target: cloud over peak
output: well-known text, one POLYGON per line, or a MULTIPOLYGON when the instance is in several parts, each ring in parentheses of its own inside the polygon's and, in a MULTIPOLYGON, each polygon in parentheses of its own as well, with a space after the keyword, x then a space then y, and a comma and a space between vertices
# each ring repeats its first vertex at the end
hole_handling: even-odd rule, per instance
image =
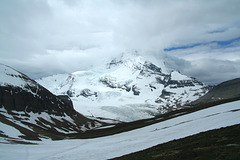
MULTIPOLYGON (((207 44, 214 41, 226 41, 240 37, 240 23, 239 14, 240 2, 237 0, 214 0, 210 1, 190 0, 179 1, 177 0, 151 0, 147 1, 143 0, 130 0, 126 1, 108 0, 103 1, 93 0, 44 0, 40 1, 36 0, 26 1, 2 0, 0 7, 0 17, 1 21, 0 28, 0 62, 5 63, 21 69, 25 72, 32 74, 37 70, 42 73, 50 74, 62 72, 71 72, 76 70, 88 68, 90 66, 99 63, 100 60, 109 57, 113 57, 127 50, 138 50, 155 56, 159 53, 165 53, 164 49, 177 47, 188 46, 201 43, 207 44), (53 61, 56 62, 47 68, 41 67, 53 61)), ((180 50, 176 50, 166 54, 187 60, 187 54, 182 54, 180 50)), ((205 47, 194 47, 195 52, 191 55, 199 55, 207 50, 201 50, 205 47)), ((197 57, 191 61, 193 61, 201 58, 197 57)), ((188 47, 186 51, 190 55, 188 47)))

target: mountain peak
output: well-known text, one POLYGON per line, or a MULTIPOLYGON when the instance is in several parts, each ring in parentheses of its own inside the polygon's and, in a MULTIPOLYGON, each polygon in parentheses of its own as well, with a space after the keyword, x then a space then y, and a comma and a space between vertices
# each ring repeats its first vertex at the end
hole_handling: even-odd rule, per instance
POLYGON ((155 72, 160 72, 166 74, 170 74, 172 70, 166 67, 164 61, 162 60, 158 60, 158 65, 155 64, 151 62, 151 60, 147 58, 142 56, 136 51, 132 53, 122 53, 122 55, 118 57, 114 58, 108 63, 107 62, 106 68, 109 69, 123 68, 127 68, 135 72, 138 70, 144 72, 142 71, 150 71, 150 69, 152 73, 155 72))
POLYGON ((148 118, 156 114, 168 112, 168 111, 177 109, 182 106, 198 98, 203 95, 208 91, 205 85, 195 79, 186 76, 176 71, 172 71, 165 66, 164 61, 159 60, 160 65, 156 65, 147 59, 137 54, 131 54, 125 53, 118 57, 111 60, 105 68, 96 68, 92 70, 76 72, 70 75, 58 75, 51 77, 47 77, 40 80, 38 82, 56 94, 66 94, 70 96, 73 101, 76 110, 85 115, 95 115, 99 117, 104 117, 121 120, 122 121, 130 121, 144 118, 148 118), (130 116, 128 112, 132 112, 132 116, 130 116))
POLYGON ((131 67, 141 64, 143 64, 145 61, 143 57, 136 53, 123 53, 118 57, 116 57, 112 59, 108 64, 107 62, 107 68, 109 69, 116 66, 121 65, 123 65, 127 67, 131 67))

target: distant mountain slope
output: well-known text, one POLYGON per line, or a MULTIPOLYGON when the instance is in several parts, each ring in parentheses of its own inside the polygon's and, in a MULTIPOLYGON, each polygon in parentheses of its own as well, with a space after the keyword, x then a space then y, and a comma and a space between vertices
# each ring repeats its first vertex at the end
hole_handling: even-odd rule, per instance
POLYGON ((174 71, 166 67, 164 61, 158 62, 158 66, 138 55, 130 54, 124 54, 120 57, 116 58, 101 66, 87 71, 80 71, 68 74, 55 75, 37 80, 38 82, 56 95, 69 95, 73 102, 74 108, 79 112, 87 116, 104 117, 121 120, 122 121, 132 121, 140 119, 148 118, 160 113, 164 113, 181 108, 183 106, 197 99, 203 95, 208 91, 208 86, 200 82, 193 78, 184 75, 176 71, 174 71))
POLYGON ((46 138, 61 139, 61 134, 84 132, 85 131, 102 125, 99 122, 89 119, 83 116, 74 110, 71 100, 66 96, 56 96, 40 85, 36 82, 25 75, 9 67, 4 65, 0 65, 0 126, 1 124, 0 133, 0 137, 5 138, 9 140, 17 140, 23 138, 23 139, 38 140, 42 138, 46 138))
POLYGON ((216 102, 225 100, 230 99, 237 98, 239 97, 240 99, 240 78, 238 78, 236 79, 230 80, 222 83, 218 85, 213 87, 208 93, 197 100, 193 102, 192 101, 192 105, 199 105, 203 104, 216 102))

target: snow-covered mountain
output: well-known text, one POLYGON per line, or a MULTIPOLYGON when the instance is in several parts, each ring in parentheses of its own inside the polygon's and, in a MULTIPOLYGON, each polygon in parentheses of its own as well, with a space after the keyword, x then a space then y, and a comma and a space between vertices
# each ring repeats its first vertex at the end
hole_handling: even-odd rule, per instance
POLYGON ((159 61, 157 65, 136 54, 123 54, 123 55, 110 61, 109 62, 91 70, 83 71, 79 71, 69 74, 60 74, 51 76, 37 80, 37 82, 44 86, 53 93, 57 95, 69 95, 73 103, 74 108, 79 112, 87 116, 102 117, 116 119, 122 121, 131 121, 141 119, 148 118, 160 113, 165 113, 172 110, 178 109, 204 95, 208 90, 208 86, 200 82, 195 79, 182 74, 177 71, 172 70, 166 67, 164 61, 159 61))
POLYGON ((65 134, 83 132, 90 129, 96 128, 102 125, 100 122, 93 120, 87 118, 75 111, 73 107, 72 102, 67 96, 56 96, 40 85, 36 82, 25 75, 7 66, 1 64, 0 67, 0 135, 0 139, 6 139, 9 141, 18 141, 23 139, 34 140, 40 140, 44 138, 61 139, 61 136, 65 134))

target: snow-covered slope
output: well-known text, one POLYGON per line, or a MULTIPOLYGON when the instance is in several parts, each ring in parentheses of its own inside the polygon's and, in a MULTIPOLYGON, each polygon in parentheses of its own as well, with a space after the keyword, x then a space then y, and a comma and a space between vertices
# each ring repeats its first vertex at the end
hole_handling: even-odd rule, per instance
POLYGON ((32 160, 39 160, 43 159, 54 160, 58 159, 61 160, 98 160, 109 159, 115 157, 142 150, 162 143, 196 134, 202 132, 223 127, 235 125, 240 123, 240 101, 233 102, 216 106, 174 118, 142 128, 123 133, 105 137, 90 139, 63 140, 61 141, 44 141, 37 145, 28 145, 0 144, 1 153, 0 154, 1 159, 8 160, 16 159, 23 160, 31 159, 32 160))
POLYGON ((19 72, 8 66, 1 64, 0 65, 0 77, 1 75, 0 82, 0 86, 15 86, 21 88, 30 92, 32 91, 28 88, 28 86, 33 87, 38 87, 37 83, 29 78, 25 75, 19 72))
POLYGON ((76 133, 83 132, 90 129, 98 127, 102 125, 100 122, 86 118, 74 110, 71 100, 65 96, 56 96, 40 85, 36 82, 25 75, 9 67, 4 65, 0 65, 0 132, 0 136, 7 141, 16 141, 25 139, 36 140, 40 140, 43 138, 49 138, 58 139, 60 134, 72 133, 76 133))
POLYGON ((147 118, 160 113, 164 113, 178 108, 192 101, 197 99, 208 91, 207 86, 193 78, 188 77, 176 71, 171 70, 166 67, 163 60, 158 62, 158 66, 140 56, 132 54, 123 54, 122 56, 114 59, 108 63, 88 71, 78 71, 71 74, 61 74, 39 79, 38 82, 55 94, 65 94, 69 95, 73 102, 75 110, 87 116, 104 117, 121 120, 122 121, 130 121, 147 118))

